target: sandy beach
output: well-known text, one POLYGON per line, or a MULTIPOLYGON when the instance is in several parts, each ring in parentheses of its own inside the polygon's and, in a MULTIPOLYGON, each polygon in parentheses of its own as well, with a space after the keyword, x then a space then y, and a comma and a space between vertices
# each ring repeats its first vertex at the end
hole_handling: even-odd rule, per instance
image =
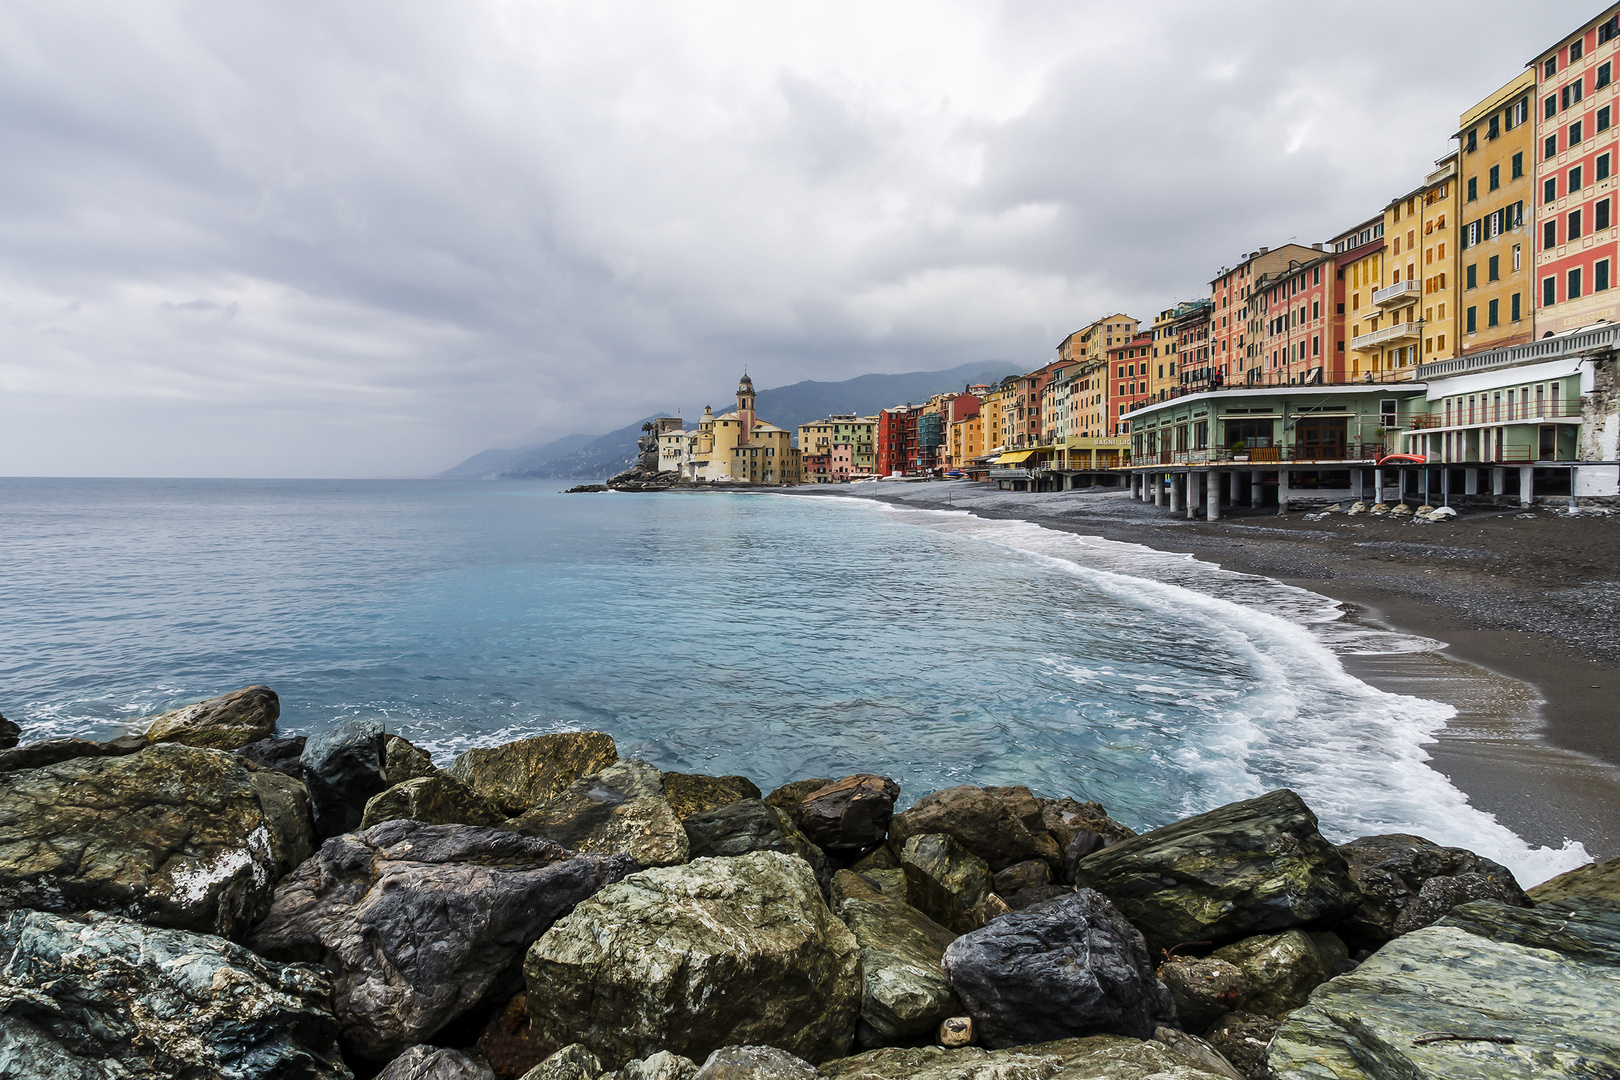
POLYGON ((1002 492, 975 483, 880 483, 800 489, 795 493, 867 497, 927 508, 954 509, 1193 555, 1231 570, 1274 578, 1335 599, 1360 623, 1443 641, 1440 651, 1344 658, 1353 674, 1383 689, 1444 701, 1458 712, 1430 751, 1433 765, 1482 808, 1534 844, 1557 847, 1576 839, 1598 858, 1620 854, 1620 639, 1613 630, 1620 605, 1620 516, 1566 516, 1562 511, 1474 510, 1451 522, 1430 524, 1336 514, 1311 522, 1302 513, 1236 512, 1212 524, 1108 490, 1037 494, 1002 492))

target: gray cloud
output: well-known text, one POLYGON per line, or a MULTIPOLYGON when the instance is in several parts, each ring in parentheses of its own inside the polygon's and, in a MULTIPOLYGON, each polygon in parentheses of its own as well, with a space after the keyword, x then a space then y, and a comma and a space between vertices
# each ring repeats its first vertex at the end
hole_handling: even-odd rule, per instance
POLYGON ((486 445, 608 427, 724 390, 744 363, 762 385, 1000 359, 1040 364, 1063 335, 1107 308, 1149 316, 1258 244, 1321 240, 1415 184, 1448 147, 1458 112, 1516 74, 1528 54, 1592 13, 1577 3, 1359 4, 1056 3, 773 6, 387 2, 188 5, 141 0, 76 5, 18 0, 0 21, 0 474, 393 475, 433 472, 486 445))

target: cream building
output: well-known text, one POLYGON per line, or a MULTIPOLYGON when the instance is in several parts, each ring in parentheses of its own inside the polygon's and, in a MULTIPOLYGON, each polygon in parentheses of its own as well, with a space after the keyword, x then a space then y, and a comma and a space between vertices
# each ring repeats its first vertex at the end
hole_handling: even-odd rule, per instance
POLYGON ((738 385, 736 410, 716 416, 708 405, 694 431, 672 432, 660 437, 660 466, 681 473, 684 479, 715 483, 748 483, 769 485, 798 484, 800 451, 792 446, 792 433, 759 419, 755 412, 755 393, 751 380, 745 375, 738 385))

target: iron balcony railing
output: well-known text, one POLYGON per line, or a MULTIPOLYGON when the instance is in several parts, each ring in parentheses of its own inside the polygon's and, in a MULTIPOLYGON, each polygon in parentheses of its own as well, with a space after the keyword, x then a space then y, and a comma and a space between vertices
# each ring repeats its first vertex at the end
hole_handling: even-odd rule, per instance
POLYGON ((1564 400, 1557 402, 1514 402, 1512 406, 1488 404, 1470 410, 1466 408, 1413 414, 1406 418, 1405 427, 1410 430, 1425 430, 1430 429, 1579 418, 1584 414, 1580 400, 1564 400))
POLYGON ((1363 442, 1320 446, 1290 446, 1240 449, 1220 448, 1180 451, 1163 451, 1132 456, 1129 467, 1166 466, 1195 466, 1215 464, 1239 464, 1353 462, 1376 461, 1387 453, 1386 443, 1363 442))
POLYGON ((1584 356, 1620 346, 1620 324, 1611 324, 1580 332, 1419 365, 1419 378, 1426 379, 1509 366, 1584 356))

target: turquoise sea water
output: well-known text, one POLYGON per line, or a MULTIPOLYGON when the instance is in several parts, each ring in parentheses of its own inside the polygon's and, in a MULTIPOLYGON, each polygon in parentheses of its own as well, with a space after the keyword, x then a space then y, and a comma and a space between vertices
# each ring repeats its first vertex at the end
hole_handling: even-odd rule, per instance
POLYGON ((1493 855, 1533 880, 1584 860, 1578 848, 1531 850, 1427 767, 1421 746, 1451 713, 1445 705, 1380 692, 1346 675, 1336 652, 1407 646, 1341 627, 1336 607, 1314 595, 1137 547, 949 513, 893 509, 863 500, 746 494, 564 496, 530 483, 0 480, 0 710, 33 737, 68 734, 108 737, 136 718, 244 685, 265 682, 281 695, 283 730, 312 734, 346 717, 378 717, 443 761, 464 748, 573 727, 611 732, 622 752, 673 770, 747 774, 765 789, 796 777, 877 771, 899 779, 905 800, 953 783, 1026 783, 1041 793, 1097 798, 1128 823, 1144 828, 1284 785, 1300 790, 1334 838, 1407 830, 1493 855))

